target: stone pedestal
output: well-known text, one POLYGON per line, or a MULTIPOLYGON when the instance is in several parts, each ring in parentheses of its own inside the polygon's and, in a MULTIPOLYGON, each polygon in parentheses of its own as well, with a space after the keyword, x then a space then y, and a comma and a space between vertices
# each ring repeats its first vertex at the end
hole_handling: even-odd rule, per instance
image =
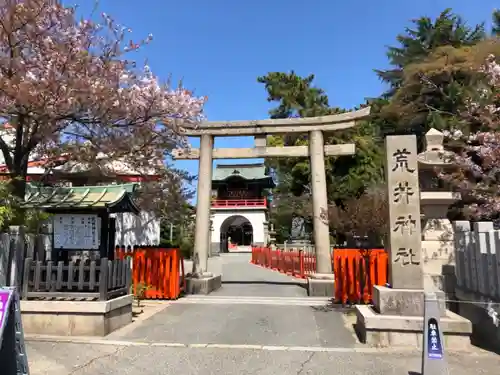
MULTIPOLYGON (((376 312, 382 315, 390 315, 413 316, 422 317, 424 314, 424 291, 415 289, 394 289, 382 286, 374 286, 373 291, 373 307, 376 312)), ((442 291, 435 292, 439 302, 439 308, 442 316, 446 316, 445 295, 442 291)))
MULTIPOLYGON (((356 305, 356 315, 357 319, 355 327, 356 331, 361 342, 373 347, 411 347, 422 348, 422 343, 424 324, 424 316, 383 315, 378 313, 371 307, 364 305, 356 305)), ((446 315, 440 319, 440 324, 442 328, 444 336, 444 344, 446 349, 467 350, 470 345, 470 336, 472 332, 472 325, 470 321, 446 309, 446 315)))
POLYGON ((213 274, 206 274, 200 275, 197 277, 189 276, 191 277, 186 277, 186 294, 198 294, 207 295, 221 287, 221 275, 211 275, 213 274))
MULTIPOLYGON (((361 342, 377 347, 422 347, 422 341, 424 325, 424 291, 413 289, 393 289, 376 285, 373 291, 373 306, 359 305, 355 307, 357 319, 355 329, 361 342)), ((445 338, 445 347, 462 350, 467 348, 470 344, 470 336, 472 332, 472 325, 470 321, 446 309, 443 292, 436 292, 439 302, 439 308, 441 315, 440 321, 445 338)))
POLYGON ((25 300, 21 301, 21 309, 24 333, 28 334, 45 335, 76 336, 105 336, 114 331, 128 324, 132 323, 132 311, 133 295, 127 295, 107 301, 43 301, 25 300))
POLYGON ((315 297, 334 297, 335 293, 335 279, 333 274, 320 274, 316 273, 318 274, 313 274, 308 277, 308 296, 315 297))

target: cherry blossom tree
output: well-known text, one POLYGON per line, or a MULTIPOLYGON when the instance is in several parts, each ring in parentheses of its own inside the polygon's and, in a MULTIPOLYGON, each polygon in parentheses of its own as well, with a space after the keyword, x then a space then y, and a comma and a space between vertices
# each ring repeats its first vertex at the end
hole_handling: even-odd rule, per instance
POLYGON ((342 237, 356 237, 368 239, 370 246, 380 246, 383 242, 387 232, 388 220, 388 215, 386 213, 388 209, 387 195, 385 186, 374 185, 358 197, 351 198, 343 202, 343 208, 335 205, 330 205, 329 210, 329 217, 330 225, 335 231, 339 237, 338 240, 342 237))
POLYGON ((126 58, 129 54, 148 44, 152 39, 151 35, 140 41, 129 41, 130 30, 118 24, 107 14, 102 14, 99 22, 89 19, 76 20, 74 7, 68 7, 55 0, 0 0, 0 121, 5 129, 0 138, 0 149, 13 180, 14 192, 19 197, 24 196, 27 168, 30 158, 44 157, 55 158, 64 154, 71 162, 89 164, 106 161, 108 166, 119 162, 136 171, 146 170, 163 175, 163 180, 175 177, 164 166, 165 156, 175 147, 184 144, 183 128, 196 126, 203 116, 204 97, 197 97, 183 87, 174 87, 168 82, 163 85, 147 66, 140 67, 132 60, 126 58))
POLYGON ((456 130, 448 134, 452 140, 462 141, 462 145, 457 152, 454 162, 460 168, 449 176, 456 186, 471 199, 471 203, 468 207, 470 213, 474 218, 483 219, 499 218, 500 210, 500 105, 500 67, 494 55, 489 55, 486 61, 479 71, 485 75, 484 85, 480 86, 477 100, 472 99, 467 102, 467 110, 462 113, 467 122, 478 125, 477 130, 467 134, 456 130))
MULTIPOLYGON (((498 219, 500 215, 500 65, 497 57, 493 54, 488 54, 476 71, 477 77, 472 94, 465 97, 463 110, 459 114, 460 120, 466 125, 461 129, 455 128, 445 132, 448 138, 449 146, 455 150, 455 155, 451 160, 457 168, 451 173, 441 173, 440 175, 458 190, 462 192, 467 216, 474 219, 498 219)), ((500 40, 494 39, 483 44, 493 46, 495 50, 500 51, 500 40)))
POLYGON ((448 45, 436 49, 425 59, 405 66, 400 87, 385 110, 389 119, 398 118, 411 127, 412 121, 416 119, 442 130, 447 136, 445 143, 447 149, 455 152, 454 156, 443 155, 457 167, 447 171, 436 171, 452 188, 462 192, 462 202, 466 216, 475 219, 495 219, 500 216, 500 143, 500 86, 498 60, 500 53, 500 38, 492 36, 471 46, 459 47, 448 45))

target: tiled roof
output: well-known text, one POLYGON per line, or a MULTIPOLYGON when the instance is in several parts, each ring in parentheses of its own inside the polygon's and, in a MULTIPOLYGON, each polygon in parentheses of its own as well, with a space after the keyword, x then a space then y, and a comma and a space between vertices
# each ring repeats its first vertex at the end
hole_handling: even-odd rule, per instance
POLYGON ((260 163, 258 164, 239 164, 217 165, 214 171, 213 178, 214 181, 222 181, 228 178, 237 176, 249 180, 256 180, 267 179, 271 177, 266 174, 266 168, 264 164, 260 163))
POLYGON ((88 209, 89 210, 105 210, 110 213, 117 212, 128 212, 139 213, 139 209, 132 200, 132 195, 139 186, 135 183, 127 184, 99 186, 59 187, 40 187, 28 183, 25 201, 22 206, 28 208, 39 208, 51 211, 64 211, 88 209))

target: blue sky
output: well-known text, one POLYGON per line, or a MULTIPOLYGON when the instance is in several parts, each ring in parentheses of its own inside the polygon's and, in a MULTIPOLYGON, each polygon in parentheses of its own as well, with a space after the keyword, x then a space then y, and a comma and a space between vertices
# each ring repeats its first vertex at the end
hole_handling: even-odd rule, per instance
MULTIPOLYGON (((133 58, 140 62, 147 60, 156 75, 164 79, 171 75, 174 80, 183 79, 184 86, 195 91, 199 95, 207 95, 206 115, 209 120, 267 119, 271 104, 267 103, 264 87, 256 82, 257 77, 271 71, 295 71, 300 75, 316 74, 316 84, 328 93, 331 105, 350 108, 362 103, 366 97, 376 96, 384 89, 372 69, 388 67, 384 46, 394 45, 396 35, 409 25, 409 20, 424 15, 434 17, 447 7, 451 7, 471 24, 487 21, 488 25, 494 8, 500 4, 493 0, 468 1, 464 0, 375 1, 291 0, 267 0, 241 1, 219 0, 203 1, 197 0, 185 1, 152 0, 146 1, 100 0, 100 10, 109 13, 121 24, 131 28, 135 38, 139 39, 152 33, 154 37, 152 44, 136 54, 133 58)), ((234 138, 216 138, 216 147, 251 147, 254 139, 247 137, 234 138)), ((198 161, 178 161, 178 166, 197 175, 198 161)), ((81 14, 89 14, 93 0, 80 0, 81 14)), ((196 148, 199 143, 194 139, 191 144, 196 148)))

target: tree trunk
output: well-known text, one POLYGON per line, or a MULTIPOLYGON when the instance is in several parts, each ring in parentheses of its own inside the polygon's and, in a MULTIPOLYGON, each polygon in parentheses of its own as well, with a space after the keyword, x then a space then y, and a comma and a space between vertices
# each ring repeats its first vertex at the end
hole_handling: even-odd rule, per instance
POLYGON ((10 182, 10 187, 11 193, 21 201, 24 201, 26 190, 27 184, 26 179, 26 175, 14 175, 16 174, 12 175, 12 179, 10 182))
MULTIPOLYGON (((19 202, 23 202, 25 198, 27 183, 27 176, 28 162, 21 159, 21 165, 16 165, 11 172, 11 180, 9 186, 11 192, 13 196, 17 198, 19 202)), ((25 209, 17 207, 11 225, 24 225, 25 221, 25 209)))

